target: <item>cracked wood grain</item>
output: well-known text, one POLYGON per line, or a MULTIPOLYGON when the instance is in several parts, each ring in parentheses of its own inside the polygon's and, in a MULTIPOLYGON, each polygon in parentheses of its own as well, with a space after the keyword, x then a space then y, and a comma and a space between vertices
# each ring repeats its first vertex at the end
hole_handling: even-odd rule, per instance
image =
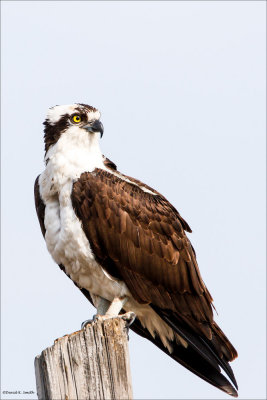
POLYGON ((92 322, 83 329, 55 340, 54 345, 42 351, 42 353, 35 358, 35 370, 38 400, 86 400, 113 399, 120 400, 133 399, 132 390, 130 368, 128 346, 128 336, 125 327, 125 322, 120 318, 114 318, 103 321, 92 322))

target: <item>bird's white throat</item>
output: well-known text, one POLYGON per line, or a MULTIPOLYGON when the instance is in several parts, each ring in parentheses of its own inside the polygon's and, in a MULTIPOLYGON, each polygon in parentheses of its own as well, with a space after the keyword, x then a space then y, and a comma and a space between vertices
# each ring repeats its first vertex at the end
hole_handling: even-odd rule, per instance
POLYGON ((57 192, 67 180, 73 180, 78 179, 83 172, 91 172, 96 168, 105 168, 104 165, 102 153, 100 149, 99 142, 100 135, 99 132, 89 133, 85 130, 78 127, 70 127, 67 131, 62 134, 58 141, 49 149, 45 157, 46 164, 46 168, 41 179, 45 179, 47 185, 44 185, 44 180, 42 187, 46 186, 46 190, 42 193, 45 197, 47 190, 51 196, 53 191, 57 192))

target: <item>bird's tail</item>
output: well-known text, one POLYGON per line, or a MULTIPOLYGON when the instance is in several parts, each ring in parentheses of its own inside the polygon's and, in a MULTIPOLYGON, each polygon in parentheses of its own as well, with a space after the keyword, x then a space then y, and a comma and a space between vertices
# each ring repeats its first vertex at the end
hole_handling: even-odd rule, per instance
MULTIPOLYGON (((137 318, 131 326, 131 329, 140 335, 148 339, 173 359, 198 376, 214 386, 232 396, 236 397, 238 396, 237 391, 238 387, 232 370, 225 355, 219 356, 214 346, 206 341, 202 338, 194 333, 184 326, 171 314, 156 308, 154 310, 168 325, 188 343, 187 349, 174 340, 171 344, 173 350, 170 354, 158 336, 152 337, 148 330, 142 326, 140 322, 137 318), (221 372, 221 368, 223 369, 233 383, 233 386, 221 372)), ((224 345, 229 347, 229 340, 223 335, 224 339, 224 345)), ((222 332, 216 324, 216 327, 219 337, 221 337, 222 332)), ((232 346, 231 351, 237 353, 232 346)))

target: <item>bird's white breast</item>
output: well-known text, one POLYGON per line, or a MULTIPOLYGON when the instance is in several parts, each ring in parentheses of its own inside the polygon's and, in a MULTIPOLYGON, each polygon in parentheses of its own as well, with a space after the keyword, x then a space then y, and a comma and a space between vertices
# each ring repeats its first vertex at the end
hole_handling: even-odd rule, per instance
POLYGON ((47 166, 45 170, 41 175, 39 179, 40 193, 45 205, 45 215, 44 222, 46 230, 45 237, 46 244, 49 251, 56 263, 64 265, 66 273, 70 276, 73 281, 78 284, 81 288, 85 288, 95 295, 100 296, 112 301, 114 297, 120 296, 128 294, 128 289, 124 283, 111 278, 96 261, 88 240, 84 232, 80 221, 75 214, 72 204, 71 197, 73 182, 84 172, 91 172, 97 167, 104 167, 102 153, 98 152, 97 145, 94 141, 94 137, 90 137, 88 133, 78 132, 75 138, 75 131, 70 135, 63 135, 47 154, 47 166))

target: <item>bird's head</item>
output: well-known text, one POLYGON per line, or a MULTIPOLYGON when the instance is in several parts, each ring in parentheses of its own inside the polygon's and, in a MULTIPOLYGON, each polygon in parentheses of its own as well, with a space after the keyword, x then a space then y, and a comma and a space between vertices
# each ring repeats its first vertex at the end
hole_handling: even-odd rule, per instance
POLYGON ((102 123, 100 121, 100 112, 94 107, 84 104, 78 104, 55 106, 48 110, 47 117, 44 123, 44 130, 45 152, 47 153, 50 147, 56 144, 59 139, 63 134, 72 135, 76 135, 82 132, 85 132, 89 135, 94 135, 98 132, 102 138, 104 130, 102 123))

